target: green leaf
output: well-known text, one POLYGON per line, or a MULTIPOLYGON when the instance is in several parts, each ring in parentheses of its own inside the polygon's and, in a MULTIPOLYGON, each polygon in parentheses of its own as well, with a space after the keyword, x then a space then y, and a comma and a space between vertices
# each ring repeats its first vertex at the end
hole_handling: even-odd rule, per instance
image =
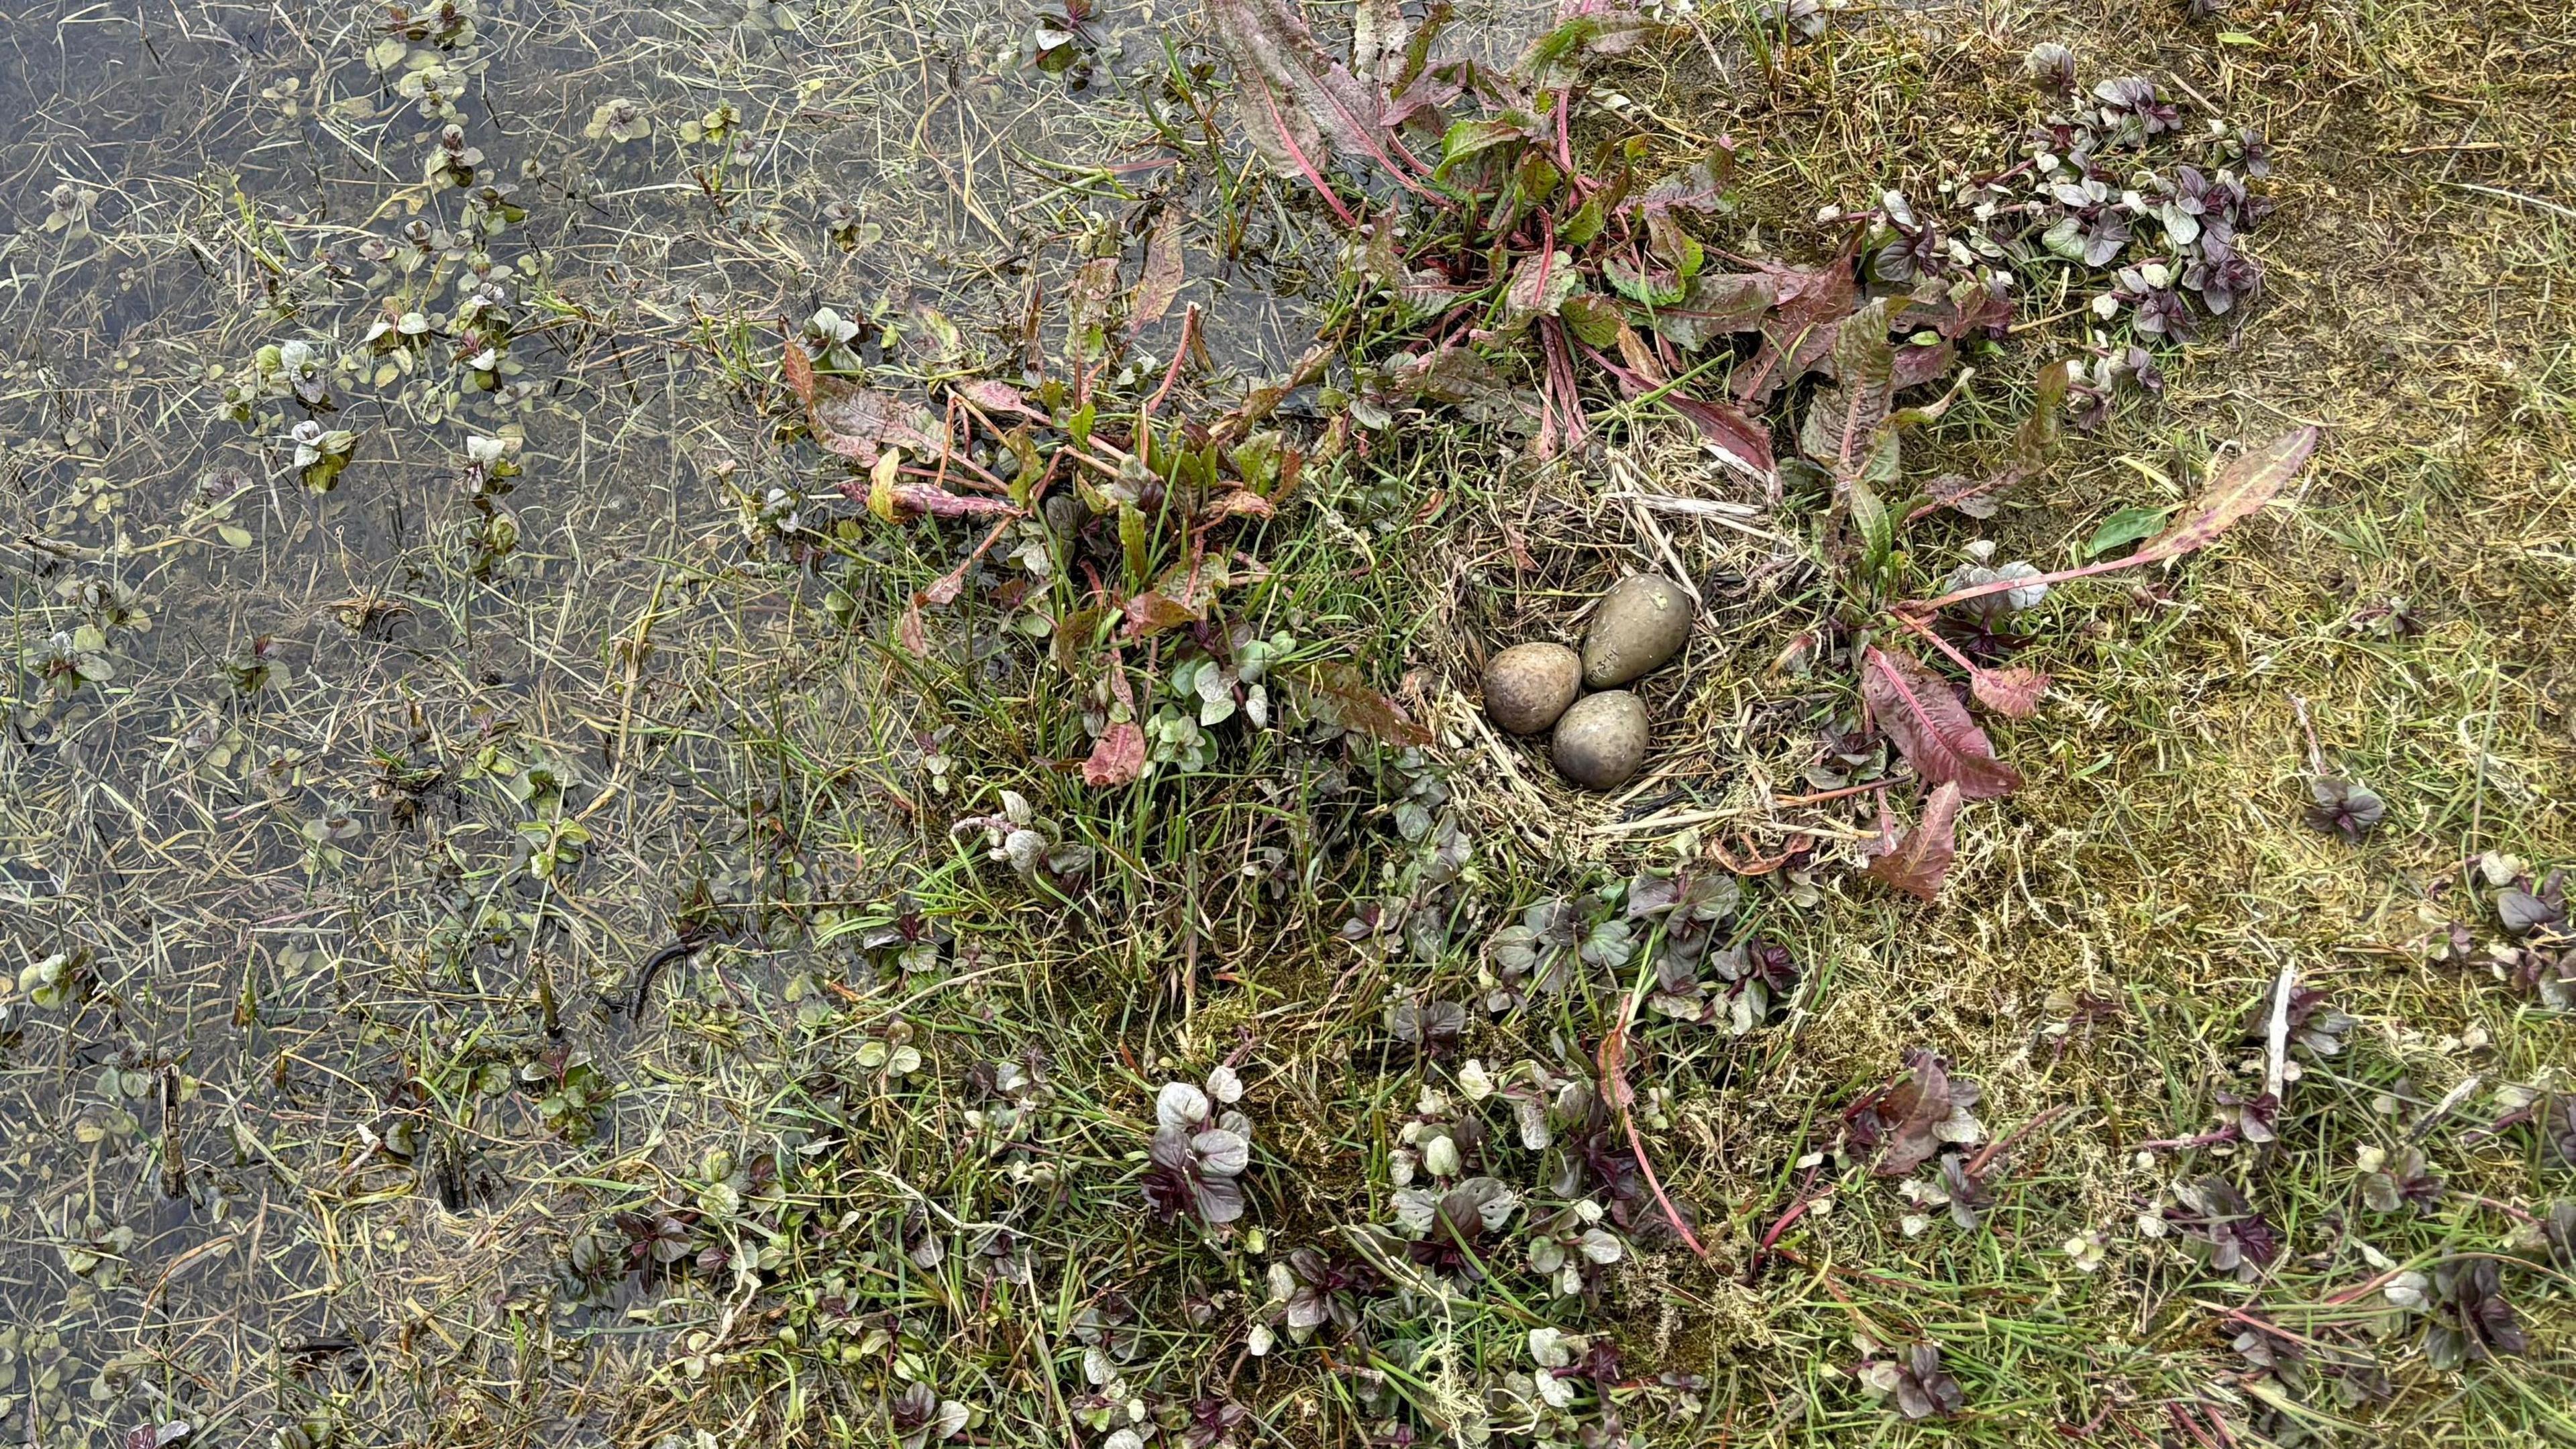
POLYGON ((1654 330, 1681 348, 1695 352, 1720 336, 1757 329, 1777 297, 1777 288, 1769 277, 1758 274, 1698 276, 1689 283, 1684 296, 1671 304, 1654 308, 1650 321, 1654 330))
POLYGON ((1578 339, 1593 347, 1604 348, 1616 346, 1624 312, 1613 298, 1595 293, 1588 293, 1570 298, 1561 306, 1559 315, 1578 339))
POLYGON ((2154 536, 2162 527, 2169 510, 2162 508, 2129 507, 2117 511, 2104 520, 2084 546, 2083 555, 2088 560, 2097 558, 2118 548, 2154 536))
POLYGON ((1670 307, 1681 303, 1688 294, 1688 285, 1668 271, 1644 271, 1616 258, 1604 263, 1603 274, 1621 294, 1642 305, 1652 308, 1670 307))
POLYGON ((2071 261, 2082 262, 2086 254, 2086 242, 2081 219, 2071 214, 2062 217, 2043 234, 2041 242, 2051 253, 2071 261))
POLYGON ((1800 447, 1809 457, 1833 470, 1838 477, 1851 478, 1883 466, 1879 453, 1893 454, 1882 439, 1882 424, 1888 421, 1893 395, 1894 350, 1887 334, 1887 300, 1882 296, 1842 321, 1832 348, 1836 383, 1819 390, 1812 400, 1800 433, 1800 447))
POLYGON ((1494 149, 1528 141, 1537 122, 1525 112, 1508 111, 1495 118, 1462 120, 1452 124, 1443 137, 1443 157, 1432 173, 1434 180, 1443 180, 1454 167, 1494 149))
POLYGON ((1563 245, 1579 247, 1597 238, 1606 226, 1605 210, 1597 193, 1571 216, 1559 223, 1556 232, 1556 240, 1563 245))
POLYGON ((1863 479, 1855 478, 1850 486, 1849 499, 1853 522, 1863 542, 1865 563, 1871 571, 1882 569, 1893 552, 1895 532, 1894 519, 1882 501, 1863 479))

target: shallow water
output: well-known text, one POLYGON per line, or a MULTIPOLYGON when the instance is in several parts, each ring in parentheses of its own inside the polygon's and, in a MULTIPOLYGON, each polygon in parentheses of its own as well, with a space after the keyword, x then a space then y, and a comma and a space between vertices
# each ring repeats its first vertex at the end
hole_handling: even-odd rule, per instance
MULTIPOLYGON (((810 973, 868 982, 850 944, 884 923, 888 802, 935 774, 936 741, 882 711, 882 667, 835 610, 834 567, 809 568, 773 526, 845 474, 809 447, 777 448, 776 332, 828 306, 866 323, 855 351, 891 376, 1018 371, 1054 350, 1055 298, 1094 235, 1113 235, 1132 278, 1159 205, 1188 210, 1189 301, 1206 309, 1215 379, 1274 368, 1305 342, 1301 289, 1331 258, 1273 203, 1231 208, 1182 77, 1209 64, 1174 0, 1103 7, 1066 75, 1033 65, 1034 13, 1008 5, 570 7, 500 2, 413 17, 379 8, 42 4, 0 27, 0 209, 4 561, 18 667, 0 757, 0 911, 13 973, 71 982, 69 1004, 13 995, 0 1045, 0 1428, 22 1442, 122 1442, 132 1429, 184 1420, 203 1442, 247 1442, 307 1421, 370 1437, 527 1432, 546 1419, 508 1337, 545 1245, 503 1239, 488 1212, 645 1153, 702 1104, 680 1082, 709 1058, 775 1040, 765 988, 810 973), (671 970, 642 1023, 605 1009, 685 917, 733 943, 723 963, 671 970), (541 1102, 586 1057, 626 1087, 576 1148, 541 1102), (803 799, 768 762, 818 740, 884 787, 803 799), (329 489, 313 491, 298 428, 351 435, 329 489), (568 822, 589 836, 551 877, 531 864, 568 822), (808 928, 775 930, 744 902, 802 900, 808 928), (471 439, 497 440, 518 476, 499 479, 471 439), (467 1321, 497 1338, 441 1343, 467 1321)), ((864 630, 883 626, 863 556, 836 575, 864 630)), ((1468 41, 1506 49, 1527 7, 1501 7, 1468 41)), ((1174 344, 1180 309, 1138 338, 1140 367, 1174 344)), ((587 1343, 655 1352, 611 1314, 587 1343)), ((598 1438, 597 1408, 573 1408, 563 1431, 598 1438)))

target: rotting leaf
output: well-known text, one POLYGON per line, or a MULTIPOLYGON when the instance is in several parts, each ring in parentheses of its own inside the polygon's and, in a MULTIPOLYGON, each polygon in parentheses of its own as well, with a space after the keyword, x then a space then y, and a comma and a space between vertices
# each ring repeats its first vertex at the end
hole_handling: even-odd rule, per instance
POLYGON ((1861 691, 1873 717, 1927 784, 1958 783, 1965 799, 2002 798, 2020 787, 2018 772, 1994 757, 1991 744, 1947 683, 1917 659, 1871 647, 1866 654, 1861 691))
POLYGON ((1164 208, 1148 247, 1143 269, 1130 301, 1129 318, 1131 333, 1160 320, 1168 311, 1186 282, 1186 269, 1182 245, 1185 216, 1182 206, 1170 205, 1164 208))
POLYGON ((1956 782, 1941 784, 1929 798, 1920 822, 1899 836, 1891 826, 1882 826, 1884 849, 1870 859, 1865 872, 1884 883, 1928 902, 1936 899, 1955 856, 1955 821, 1964 799, 1956 782))
POLYGON ((802 346, 792 338, 783 342, 783 377, 806 408, 810 430, 820 446, 867 466, 875 466, 886 447, 899 447, 924 456, 941 456, 948 448, 927 415, 890 394, 835 377, 818 375, 802 346))
POLYGON ((1394 703, 1370 687, 1360 669, 1348 663, 1329 662, 1310 665, 1298 672, 1297 681, 1308 691, 1309 705, 1334 723, 1391 744, 1419 746, 1433 742, 1431 732, 1411 722, 1394 703))

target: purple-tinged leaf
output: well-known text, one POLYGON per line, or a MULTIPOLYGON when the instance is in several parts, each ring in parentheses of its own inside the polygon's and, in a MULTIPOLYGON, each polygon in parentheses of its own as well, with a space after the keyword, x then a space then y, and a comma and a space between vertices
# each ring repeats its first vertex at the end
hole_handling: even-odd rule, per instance
POLYGON ((1955 820, 1963 802, 1959 785, 1946 782, 1933 792, 1918 823, 1900 836, 1891 831, 1883 837, 1887 849, 1871 858, 1865 872, 1883 883, 1927 901, 1936 900, 1955 856, 1955 820))
POLYGON ((1956 782, 1967 799, 2001 798, 2020 788, 2021 779, 2011 767, 1994 757, 1992 745, 1948 684, 1917 659, 1871 647, 1866 656, 1861 691, 1873 717, 1925 781, 1936 786, 1956 782))

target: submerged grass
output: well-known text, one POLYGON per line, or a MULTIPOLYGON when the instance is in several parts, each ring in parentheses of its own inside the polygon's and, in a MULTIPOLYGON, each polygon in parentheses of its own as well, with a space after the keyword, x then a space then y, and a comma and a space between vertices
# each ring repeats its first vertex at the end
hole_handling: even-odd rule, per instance
MULTIPOLYGON (((2093 75, 2145 73, 2272 137, 2284 210, 2256 239, 2272 292, 2244 330, 2169 354, 2167 396, 2123 408, 1989 526, 2005 556, 2059 563, 2118 507, 2179 503, 2217 443, 2317 421, 2331 443, 2299 494, 2172 578, 2061 589, 2029 651, 2058 681, 2040 718, 1996 731, 2032 788, 1969 814, 1943 903, 1899 902, 1845 870, 1874 819, 1808 772, 1847 688, 1776 663, 1832 606, 1797 518, 1649 417, 1614 423, 1597 465, 1534 469, 1479 427, 1418 428, 1304 488, 1247 546, 1271 568, 1237 613, 1310 660, 1356 660, 1439 744, 1229 727, 1207 768, 1086 790, 1084 699, 996 588, 972 587, 907 648, 899 620, 981 531, 831 520, 839 464, 781 433, 775 330, 825 304, 901 328, 869 355, 883 378, 1012 371, 1097 236, 1142 264, 1145 195, 1189 209, 1189 277, 1218 367, 1189 375, 1187 407, 1296 355, 1334 271, 1319 211, 1216 145, 1225 82, 1180 12, 1093 19, 1087 89, 1020 70, 1023 16, 757 4, 740 13, 476 14, 473 39, 407 38, 385 72, 457 67, 469 139, 519 185, 510 372, 459 390, 468 347, 357 348, 383 303, 452 314, 464 247, 402 226, 461 227, 463 193, 413 187, 439 118, 362 59, 384 34, 213 7, 180 20, 16 22, 17 92, 63 101, 11 149, 10 587, 25 650, 90 623, 109 671, 63 692, 28 665, 1 752, 9 930, 23 973, 7 1014, 6 1413, 27 1442, 104 1442, 179 1420, 202 1442, 580 1442, 1063 1443, 1741 1442, 2515 1443, 2573 1441, 2568 1265, 2515 1271, 2525 1353, 2435 1368, 2398 1274, 2536 1254, 2537 1230, 2576 1185, 2503 1092, 2570 1089, 2568 1019, 2423 949, 2454 918, 2493 938, 2477 857, 2567 860, 2569 427, 2564 17, 2513 7, 2327 6, 2199 26, 2115 9, 1943 8, 1826 26, 1709 12, 1611 79, 1660 146, 1738 138, 1764 243, 1794 257, 1839 244, 1813 211, 2009 162, 2033 42, 2066 41, 2093 75), (1622 796, 1578 797, 1472 709, 1481 658, 1518 638, 1569 633, 1605 581, 1677 558, 1711 604, 1684 666, 1650 682, 1658 748, 1622 796), (1802 835, 1813 851, 1750 877, 1728 930, 1784 945, 1802 977, 1771 1020, 1740 1037, 1638 1011, 1634 956, 1498 1013, 1519 982, 1495 934, 1552 899, 1616 920, 1639 870, 1769 867, 1802 835), (1973 1231, 1841 1155, 1842 1113, 1921 1047, 1982 1084, 1993 1199, 1973 1231), (1212 1238, 1146 1211, 1158 1088, 1238 1073, 1254 1157, 1237 1231, 1212 1238), (2269 1150, 2202 1138, 2265 1073, 2259 1015, 2284 967, 2356 1018, 2341 1053, 2305 1059, 2269 1150), (1397 1188, 1439 1141, 1531 1199, 1507 1232, 1406 1250, 1397 1188), (297 486, 290 399, 249 366, 263 342, 322 338, 356 461, 327 496, 297 486), (1595 1080, 1607 1036, 1624 1038, 1646 1160, 1707 1256, 1679 1242, 1617 1131, 1572 1099, 1529 1149, 1512 1096, 1595 1080), (1029 880, 950 827, 1009 791, 1092 871, 1029 880), (1567 1297, 1522 1264, 1550 1214, 1579 1200, 1609 1212, 1622 1254, 1567 1297), (1270 1283, 1300 1248, 1327 1254, 1364 1326, 1289 1342, 1270 1283), (2184 1186, 2230 1182, 2280 1243, 2251 1275, 2214 1270, 2184 1186), (1961 1408, 1911 1423, 1852 1371, 1932 1342, 1961 1408), (2390 815, 2357 846, 2301 825, 2311 772, 2367 781, 2390 815), (2420 1206, 2373 1211, 2363 1157, 2419 1147, 2442 1182, 2420 1206), (234 76, 220 105, 162 124, 128 75, 234 76), (1540 1376, 1547 1328, 1614 1343, 1588 1376, 1540 1376), (520 438, 509 492, 474 474, 467 436, 520 438), (649 142, 582 133, 620 95, 653 115, 649 142)), ((1971 463, 2024 409, 1983 377, 1933 438, 1971 463)), ((2074 335, 2087 294, 2072 284, 2020 358, 2074 335)))

